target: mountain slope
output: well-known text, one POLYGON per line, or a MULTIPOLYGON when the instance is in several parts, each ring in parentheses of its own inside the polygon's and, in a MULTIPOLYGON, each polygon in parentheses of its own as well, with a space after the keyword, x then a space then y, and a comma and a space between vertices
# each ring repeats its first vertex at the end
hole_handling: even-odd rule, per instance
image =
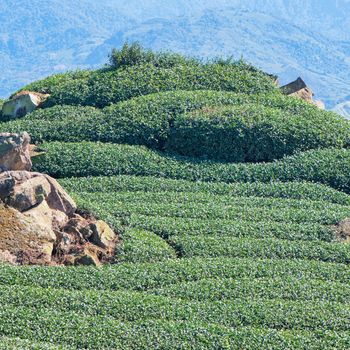
POLYGON ((40 109, 12 120, 0 119, 0 130, 7 132, 27 130, 43 152, 34 159, 34 170, 55 176, 76 201, 79 209, 107 222, 120 236, 113 262, 99 269, 94 266, 16 266, 0 264, 0 350, 37 349, 87 350, 106 349, 209 349, 293 350, 350 349, 350 303, 350 247, 345 219, 350 216, 350 123, 334 113, 321 110, 302 100, 286 96, 275 86, 273 77, 243 62, 218 61, 206 64, 177 55, 158 55, 133 45, 114 52, 114 63, 102 70, 63 74, 30 84, 30 88, 52 92, 51 96, 40 109))

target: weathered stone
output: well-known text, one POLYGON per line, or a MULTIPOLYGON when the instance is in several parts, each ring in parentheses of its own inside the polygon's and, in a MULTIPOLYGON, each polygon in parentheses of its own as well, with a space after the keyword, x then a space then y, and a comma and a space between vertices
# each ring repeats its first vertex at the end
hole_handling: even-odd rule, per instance
POLYGON ((326 107, 323 101, 319 100, 314 100, 313 103, 315 106, 322 110, 325 110, 326 108, 326 107))
POLYGON ((108 224, 103 221, 100 220, 90 224, 91 229, 93 233, 91 237, 90 242, 100 247, 109 251, 113 250, 115 248, 117 237, 113 230, 108 226, 108 224))
POLYGON ((36 92, 22 91, 3 104, 2 111, 2 116, 7 119, 12 118, 10 119, 20 118, 33 111, 45 102, 49 95, 45 94, 41 94, 36 92))
POLYGON ((0 197, 3 202, 12 207, 22 212, 27 210, 43 202, 50 192, 51 188, 49 182, 42 176, 40 176, 35 173, 29 173, 24 171, 22 172, 5 172, 0 175, 0 197), (2 188, 1 184, 11 182, 13 186, 5 186, 2 188))
POLYGON ((68 195, 58 183, 57 181, 47 175, 34 172, 20 171, 7 171, 0 174, 0 199, 5 203, 21 211, 25 211, 34 206, 46 201, 49 207, 53 210, 60 211, 71 217, 76 210, 76 205, 72 198, 68 195))
POLYGON ((336 230, 338 234, 339 238, 349 243, 350 243, 350 218, 347 218, 339 223, 336 227, 336 230))
POLYGON ((53 232, 47 229, 47 227, 40 225, 37 220, 30 216, 26 216, 13 208, 7 207, 0 203, 0 260, 9 262, 6 256, 12 256, 12 263, 16 257, 15 263, 26 264, 47 264, 51 263, 51 258, 54 242, 56 238, 53 232))
POLYGON ((82 254, 74 258, 74 265, 98 266, 102 265, 101 264, 96 254, 90 251, 86 250, 82 253, 82 254))
POLYGON ((82 240, 88 241, 91 237, 93 233, 93 232, 90 227, 90 222, 86 219, 79 215, 75 214, 67 223, 63 229, 64 231, 65 232, 70 234, 79 236, 82 240))
POLYGON ((300 77, 298 79, 288 84, 281 87, 280 89, 285 95, 292 96, 302 99, 312 104, 321 109, 325 109, 325 106, 323 102, 318 100, 316 101, 313 100, 314 93, 313 92, 300 77))
POLYGON ((30 137, 28 133, 25 132, 20 134, 6 133, 0 133, 0 171, 13 170, 25 170, 29 171, 31 169, 32 165, 30 154, 30 137))
POLYGON ((74 201, 56 180, 51 177, 47 175, 42 175, 40 176, 44 176, 51 186, 51 190, 46 199, 50 208, 56 210, 62 211, 63 212, 70 217, 74 214, 77 209, 77 207, 74 201))
POLYGON ((118 237, 105 222, 96 220, 92 215, 88 214, 79 215, 76 211, 76 204, 58 183, 57 181, 46 175, 34 172, 20 171, 7 171, 0 174, 0 203, 4 211, 0 215, 0 261, 24 264, 64 264, 75 265, 80 264, 97 266, 104 262, 108 262, 113 258, 118 237), (4 207, 4 203, 9 207, 4 207))

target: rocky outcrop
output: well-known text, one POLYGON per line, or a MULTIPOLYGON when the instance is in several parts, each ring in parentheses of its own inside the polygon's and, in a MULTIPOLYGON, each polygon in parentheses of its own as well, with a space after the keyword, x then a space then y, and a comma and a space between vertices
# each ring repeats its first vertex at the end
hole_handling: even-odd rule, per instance
POLYGON ((0 171, 13 170, 31 170, 32 164, 30 153, 30 137, 28 133, 25 132, 20 134, 6 133, 0 133, 0 171))
POLYGON ((0 221, 0 231, 5 236, 0 236, 0 253, 10 252, 11 259, 19 263, 54 264, 91 264, 98 265, 113 258, 118 237, 110 227, 104 222, 96 219, 90 215, 85 217, 77 213, 77 207, 73 200, 53 178, 39 173, 23 171, 8 171, 0 174, 0 195, 2 216, 9 219, 0 221))
POLYGON ((288 84, 283 86, 280 88, 281 90, 285 95, 292 96, 302 99, 316 106, 321 109, 325 109, 325 104, 321 101, 315 100, 313 99, 314 95, 313 91, 308 87, 304 81, 304 80, 299 77, 298 79, 288 84))
POLYGON ((47 175, 30 171, 31 164, 29 152, 30 136, 24 133, 20 135, 14 134, 1 134, 0 139, 0 148, 3 152, 0 158, 0 168, 7 171, 0 171, 0 261, 22 264, 88 264, 99 265, 113 259, 118 240, 118 236, 104 221, 98 220, 91 215, 79 213, 75 202, 64 190, 55 179, 47 175))
POLYGON ((335 228, 336 231, 339 238, 340 239, 345 242, 350 243, 350 218, 347 218, 340 222, 335 228))
POLYGON ((20 118, 33 111, 37 108, 41 106, 47 99, 50 95, 35 92, 27 91, 23 91, 13 96, 10 100, 9 100, 4 103, 2 107, 2 114, 3 118, 8 119, 13 119, 20 118))

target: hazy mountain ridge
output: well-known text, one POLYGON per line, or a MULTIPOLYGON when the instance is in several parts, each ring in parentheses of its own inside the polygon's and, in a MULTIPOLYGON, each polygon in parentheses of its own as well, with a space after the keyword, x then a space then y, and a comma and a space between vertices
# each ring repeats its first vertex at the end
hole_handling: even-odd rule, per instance
POLYGON ((105 1, 102 5, 90 0, 85 0, 75 3, 68 1, 53 1, 49 3, 38 0, 30 2, 26 0, 18 11, 12 15, 16 1, 0 0, 0 69, 3 73, 0 78, 0 95, 7 95, 23 84, 54 72, 80 67, 84 68, 103 64, 111 48, 120 45, 126 40, 139 40, 145 45, 158 50, 170 49, 192 55, 202 56, 233 55, 236 59, 242 55, 249 61, 272 73, 278 74, 284 83, 300 75, 311 85, 318 97, 324 100, 329 108, 346 100, 350 94, 350 60, 348 56, 350 52, 350 46, 347 41, 350 25, 346 13, 350 13, 350 3, 344 0, 335 2, 311 0, 306 4, 302 1, 278 0, 245 4, 241 1, 231 1, 219 0, 214 3, 209 1, 161 1, 157 0, 139 1, 105 1), (32 5, 36 8, 35 14, 28 16, 32 5), (20 21, 22 29, 19 33, 15 28, 20 21))

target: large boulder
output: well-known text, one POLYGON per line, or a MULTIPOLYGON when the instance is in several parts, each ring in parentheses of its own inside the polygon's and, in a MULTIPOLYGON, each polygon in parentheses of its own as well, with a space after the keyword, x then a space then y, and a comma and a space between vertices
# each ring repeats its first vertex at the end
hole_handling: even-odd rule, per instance
POLYGON ((38 205, 44 201, 47 203, 50 209, 64 212, 66 215, 71 216, 77 209, 75 202, 63 189, 56 180, 47 175, 35 172, 21 171, 7 171, 0 174, 0 199, 6 204, 22 212, 38 205))
POLYGON ((53 247, 56 239, 56 236, 50 227, 39 222, 34 217, 28 216, 12 208, 0 203, 0 259, 5 262, 23 264, 35 264, 46 265, 51 263, 53 247))
POLYGON ((32 167, 32 163, 30 153, 30 137, 28 133, 24 132, 19 134, 9 133, 0 133, 0 171, 13 170, 25 170, 29 171, 32 167))
POLYGON ((0 203, 1 207, 0 226, 0 260, 10 262, 29 264, 90 264, 97 265, 109 261, 113 258, 118 237, 110 227, 104 222, 96 219, 90 215, 84 217, 76 212, 77 207, 74 201, 54 179, 44 174, 25 171, 7 171, 0 173, 0 203))
POLYGON ((37 108, 41 106, 47 99, 50 95, 35 92, 27 91, 23 91, 13 96, 10 100, 9 100, 4 103, 2 107, 2 115, 6 120, 11 119, 20 118, 33 111, 37 108))

